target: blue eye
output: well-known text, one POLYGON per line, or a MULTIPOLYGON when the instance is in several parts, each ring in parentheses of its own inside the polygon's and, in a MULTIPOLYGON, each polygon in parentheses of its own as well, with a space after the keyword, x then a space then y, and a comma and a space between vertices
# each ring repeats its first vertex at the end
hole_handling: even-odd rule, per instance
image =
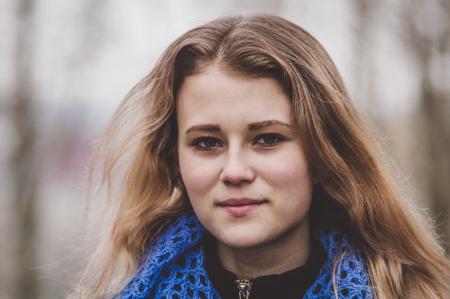
POLYGON ((285 140, 285 138, 277 134, 269 133, 265 133, 267 134, 262 134, 256 137, 255 144, 267 147, 274 146, 285 140))
POLYGON ((198 149, 199 150, 208 151, 206 150, 211 150, 217 147, 219 147, 221 146, 221 142, 215 138, 209 137, 197 137, 199 138, 195 138, 192 142, 192 145, 198 149))

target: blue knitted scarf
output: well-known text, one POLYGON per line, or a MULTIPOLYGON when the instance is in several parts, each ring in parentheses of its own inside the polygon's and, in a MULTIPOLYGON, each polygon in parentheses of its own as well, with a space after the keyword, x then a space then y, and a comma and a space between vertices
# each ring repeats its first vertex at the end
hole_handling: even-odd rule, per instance
MULTIPOLYGON (((206 299, 220 299, 220 296, 212 284, 205 269, 205 256, 201 241, 205 231, 195 215, 191 214, 180 217, 163 232, 157 238, 154 244, 144 257, 143 262, 135 276, 116 298, 127 299, 189 299, 193 298, 206 299)), ((333 255, 344 256, 337 273, 337 290, 339 298, 350 298, 354 299, 367 298, 373 298, 369 277, 362 254, 359 250, 353 249, 346 235, 333 230, 326 233, 321 231, 319 237, 328 257, 315 281, 309 288, 303 298, 335 298, 332 275, 333 269, 333 255)))

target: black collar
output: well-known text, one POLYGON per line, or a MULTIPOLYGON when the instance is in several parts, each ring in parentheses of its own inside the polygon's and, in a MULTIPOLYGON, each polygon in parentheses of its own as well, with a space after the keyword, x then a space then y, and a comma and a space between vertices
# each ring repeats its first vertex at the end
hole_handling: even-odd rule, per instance
MULTIPOLYGON (((302 298, 306 292, 309 286, 313 283, 326 259, 327 255, 319 241, 313 238, 312 248, 310 257, 305 264, 299 267, 280 274, 267 275, 258 277, 249 281, 252 283, 249 298, 254 299, 278 298, 289 299, 295 299, 302 298)), ((238 290, 235 281, 239 278, 233 273, 223 268, 217 253, 216 240, 208 234, 204 237, 204 243, 206 262, 206 269, 213 284, 219 293, 222 299, 239 299, 238 290)))

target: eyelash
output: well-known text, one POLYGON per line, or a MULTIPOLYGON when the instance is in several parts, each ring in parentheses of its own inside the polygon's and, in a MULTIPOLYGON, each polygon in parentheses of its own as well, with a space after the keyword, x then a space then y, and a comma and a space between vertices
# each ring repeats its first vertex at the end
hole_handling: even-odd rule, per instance
POLYGON ((216 143, 220 143, 217 138, 206 136, 201 136, 203 137, 198 137, 193 140, 192 142, 192 146, 201 151, 207 151, 212 150, 212 147, 201 146, 200 144, 203 143, 212 141, 216 143))
POLYGON ((278 134, 272 133, 263 133, 265 134, 258 135, 255 140, 257 141, 258 140, 262 138, 268 137, 271 138, 276 138, 276 141, 271 143, 268 143, 260 144, 265 147, 270 147, 278 144, 286 140, 286 138, 278 134))
MULTIPOLYGON (((257 136, 256 137, 253 143, 253 144, 262 146, 263 147, 272 147, 286 140, 286 138, 278 134, 272 133, 265 133, 257 136), (262 138, 271 138, 272 140, 273 142, 269 143, 261 143, 257 141, 261 139, 262 138), (276 141, 274 141, 273 140, 275 137, 276 141)), ((193 146, 197 149, 201 151, 209 151, 214 150, 214 148, 218 145, 216 144, 221 144, 220 140, 214 137, 206 136, 202 136, 194 139, 191 144, 193 146), (213 146, 207 146, 203 143, 207 142, 211 142, 211 141, 215 143, 215 145, 213 146)))

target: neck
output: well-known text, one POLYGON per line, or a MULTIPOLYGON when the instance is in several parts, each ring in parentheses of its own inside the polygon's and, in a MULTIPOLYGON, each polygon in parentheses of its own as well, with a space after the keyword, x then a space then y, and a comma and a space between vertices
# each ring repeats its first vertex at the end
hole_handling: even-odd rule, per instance
POLYGON ((242 279, 252 279, 261 276, 273 274, 279 274, 296 268, 305 264, 310 254, 310 243, 309 224, 305 223, 299 227, 280 236, 276 239, 264 244, 249 248, 234 248, 222 243, 219 240, 217 249, 219 258, 222 264, 225 269, 232 272, 242 279))

